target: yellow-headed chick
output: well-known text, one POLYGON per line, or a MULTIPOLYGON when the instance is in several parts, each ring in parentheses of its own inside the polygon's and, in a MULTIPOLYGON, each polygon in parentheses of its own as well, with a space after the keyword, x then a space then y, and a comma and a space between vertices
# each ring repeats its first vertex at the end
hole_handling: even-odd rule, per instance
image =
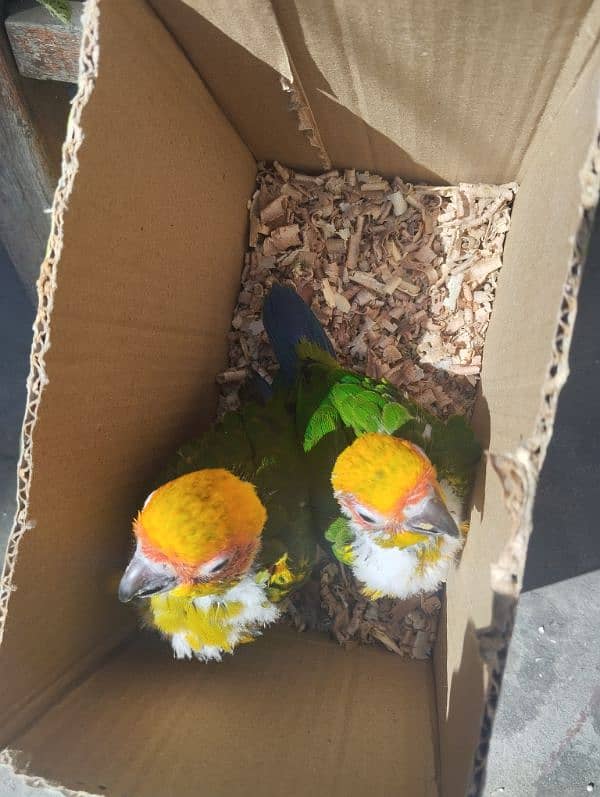
POLYGON ((297 443, 294 421, 281 400, 273 399, 263 406, 254 402, 227 416, 203 437, 184 446, 169 469, 166 482, 151 493, 132 524, 137 548, 120 582, 119 599, 124 602, 139 598, 148 624, 169 640, 176 657, 220 660, 224 652, 231 653, 238 644, 252 641, 265 626, 277 620, 279 601, 306 580, 315 559, 316 543, 304 474, 304 456, 297 443))
POLYGON ((312 503, 334 555, 353 570, 366 595, 375 598, 385 596, 403 598, 436 589, 446 578, 448 569, 464 542, 460 532, 466 532, 465 509, 481 450, 466 419, 457 415, 443 422, 413 402, 385 379, 373 379, 340 366, 314 315, 294 290, 274 284, 263 306, 263 322, 280 366, 281 376, 293 398, 298 430, 310 463, 312 503), (334 508, 327 508, 327 497, 334 508))

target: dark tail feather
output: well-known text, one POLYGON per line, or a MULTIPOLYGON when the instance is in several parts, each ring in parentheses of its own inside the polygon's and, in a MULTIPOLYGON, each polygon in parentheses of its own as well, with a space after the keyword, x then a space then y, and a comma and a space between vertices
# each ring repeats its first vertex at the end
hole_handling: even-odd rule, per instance
POLYGON ((289 383, 294 380, 298 361, 296 346, 302 340, 307 340, 315 344, 335 358, 335 354, 328 337, 310 308, 292 288, 274 284, 264 302, 262 315, 264 326, 278 361, 283 379, 289 383))
POLYGON ((251 368, 251 373, 249 379, 241 386, 239 395, 243 403, 252 401, 261 404, 266 404, 271 398, 273 394, 272 386, 255 370, 251 368))

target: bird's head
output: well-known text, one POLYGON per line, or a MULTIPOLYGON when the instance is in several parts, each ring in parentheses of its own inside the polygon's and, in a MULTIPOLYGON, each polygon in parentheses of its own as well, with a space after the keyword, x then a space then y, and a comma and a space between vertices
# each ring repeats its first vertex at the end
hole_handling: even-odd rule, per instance
POLYGON ((429 541, 443 535, 460 538, 459 529, 446 506, 441 488, 437 480, 435 468, 421 449, 413 443, 386 434, 372 433, 360 436, 338 456, 332 474, 332 484, 336 499, 343 513, 349 518, 354 529, 371 535, 382 545, 402 548, 429 541))
POLYGON ((136 550, 120 582, 119 599, 124 602, 175 590, 176 595, 201 595, 221 592, 244 576, 252 566, 260 545, 261 534, 266 521, 266 510, 257 495, 254 486, 224 469, 206 469, 187 474, 165 484, 150 494, 132 525, 137 542, 136 550))

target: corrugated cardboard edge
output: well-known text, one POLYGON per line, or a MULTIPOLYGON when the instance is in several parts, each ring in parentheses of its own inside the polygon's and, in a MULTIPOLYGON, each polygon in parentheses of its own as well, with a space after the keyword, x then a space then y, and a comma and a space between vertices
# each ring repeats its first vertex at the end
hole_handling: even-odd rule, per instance
POLYGON ((579 209, 579 222, 567 271, 547 375, 542 391, 541 401, 534 432, 530 439, 512 454, 490 455, 490 460, 501 481, 505 501, 512 525, 510 537, 498 560, 491 568, 491 585, 494 592, 493 618, 491 626, 479 632, 480 653, 490 669, 490 677, 479 742, 475 755, 467 797, 481 797, 485 783, 485 770, 490 738, 515 617, 515 611, 521 590, 529 540, 533 529, 533 509, 538 480, 553 432, 559 396, 569 374, 569 354, 577 310, 577 298, 600 190, 600 98, 598 98, 598 133, 589 150, 586 162, 580 173, 581 193, 579 209))
POLYGON ((0 645, 2 642, 10 597, 14 589, 13 580, 20 541, 26 532, 35 526, 35 521, 29 518, 29 496, 34 463, 34 456, 32 440, 43 392, 48 381, 45 369, 45 356, 51 345, 50 325, 57 280, 57 269, 63 245, 63 224, 78 168, 78 152, 84 137, 81 122, 82 113, 93 91, 97 75, 99 55, 98 39, 99 29, 99 17, 98 0, 90 0, 86 3, 82 19, 83 29, 80 54, 78 91, 73 101, 68 121, 66 138, 62 149, 62 171, 54 196, 51 221, 51 230, 45 257, 37 284, 38 308, 33 328, 33 339, 30 357, 30 371, 27 384, 27 400, 21 436, 21 451, 17 474, 17 505, 15 517, 8 544, 0 582, 0 645))
MULTIPOLYGON (((468 797, 480 796, 484 783, 486 756, 524 568, 528 541, 532 528, 532 513, 537 481, 552 434, 558 397, 568 375, 568 356, 576 313, 578 290, 600 185, 600 138, 591 147, 586 164, 581 173, 582 189, 580 208, 580 221, 566 278, 548 375, 544 388, 535 432, 529 441, 512 454, 492 456, 492 462, 501 479, 512 522, 512 537, 492 570, 492 585, 496 596, 492 625, 480 634, 481 651, 492 669, 479 746, 476 752, 468 797)), ((77 155, 84 137, 81 122, 82 113, 94 89, 99 59, 99 0, 87 0, 84 13, 78 90, 72 104, 63 151, 62 172, 53 200, 51 233, 38 284, 38 312, 34 323, 26 410, 21 438, 21 454, 18 468, 17 509, 0 580, 0 645, 3 637, 19 545, 22 538, 36 523, 28 515, 31 478, 34 466, 32 440, 43 390, 47 383, 45 356, 51 344, 50 323, 57 280, 56 272, 63 244, 63 220, 78 169, 77 155)), ((293 83, 286 81, 284 88, 290 95, 292 108, 298 114, 299 126, 319 153, 325 168, 329 168, 329 160, 301 84, 295 74, 293 83)), ((0 751, 0 767, 7 767, 18 783, 35 789, 46 788, 66 797, 90 797, 90 792, 74 791, 28 774, 13 751, 0 751)))
POLYGON ((81 791, 75 791, 51 782, 41 777, 28 774, 18 762, 18 754, 9 750, 0 751, 0 787, 5 784, 4 773, 9 779, 7 783, 15 797, 27 797, 31 791, 44 790, 45 794, 59 797, 103 797, 99 794, 81 791))
MULTIPOLYGON (((38 308, 33 328, 33 339, 30 357, 30 371, 27 384, 27 400, 21 436, 21 451, 17 474, 17 505, 14 522, 9 539, 0 582, 0 646, 2 642, 11 593, 15 588, 13 579, 20 542, 26 532, 35 526, 35 521, 29 518, 29 495, 34 464, 33 437, 43 391, 48 381, 45 370, 45 356, 51 345, 50 325, 57 280, 57 269, 63 245, 63 224, 78 168, 78 152, 84 137, 81 121, 83 111, 94 89, 99 59, 99 0, 87 0, 82 18, 83 30, 80 54, 78 90, 73 102, 68 122, 66 138, 63 145, 61 175, 53 199, 50 237, 37 284, 38 308)), ((71 790, 27 773, 26 764, 20 762, 18 752, 3 749, 0 753, 0 767, 10 779, 10 786, 16 793, 42 789, 66 797, 101 797, 87 792, 71 790)))

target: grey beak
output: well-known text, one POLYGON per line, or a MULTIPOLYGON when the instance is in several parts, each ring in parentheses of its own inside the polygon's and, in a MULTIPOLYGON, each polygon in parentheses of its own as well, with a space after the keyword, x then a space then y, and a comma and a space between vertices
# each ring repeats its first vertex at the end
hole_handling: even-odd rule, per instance
POLYGON ((135 598, 144 598, 164 592, 176 586, 176 577, 166 573, 162 573, 152 568, 151 564, 138 550, 131 560, 120 582, 118 593, 119 600, 123 603, 128 602, 135 598))
POLYGON ((460 538, 460 532, 455 521, 442 500, 436 494, 432 494, 429 498, 425 499, 419 506, 413 515, 407 515, 406 521, 406 525, 410 530, 421 533, 425 533, 433 535, 444 534, 451 537, 460 538))

